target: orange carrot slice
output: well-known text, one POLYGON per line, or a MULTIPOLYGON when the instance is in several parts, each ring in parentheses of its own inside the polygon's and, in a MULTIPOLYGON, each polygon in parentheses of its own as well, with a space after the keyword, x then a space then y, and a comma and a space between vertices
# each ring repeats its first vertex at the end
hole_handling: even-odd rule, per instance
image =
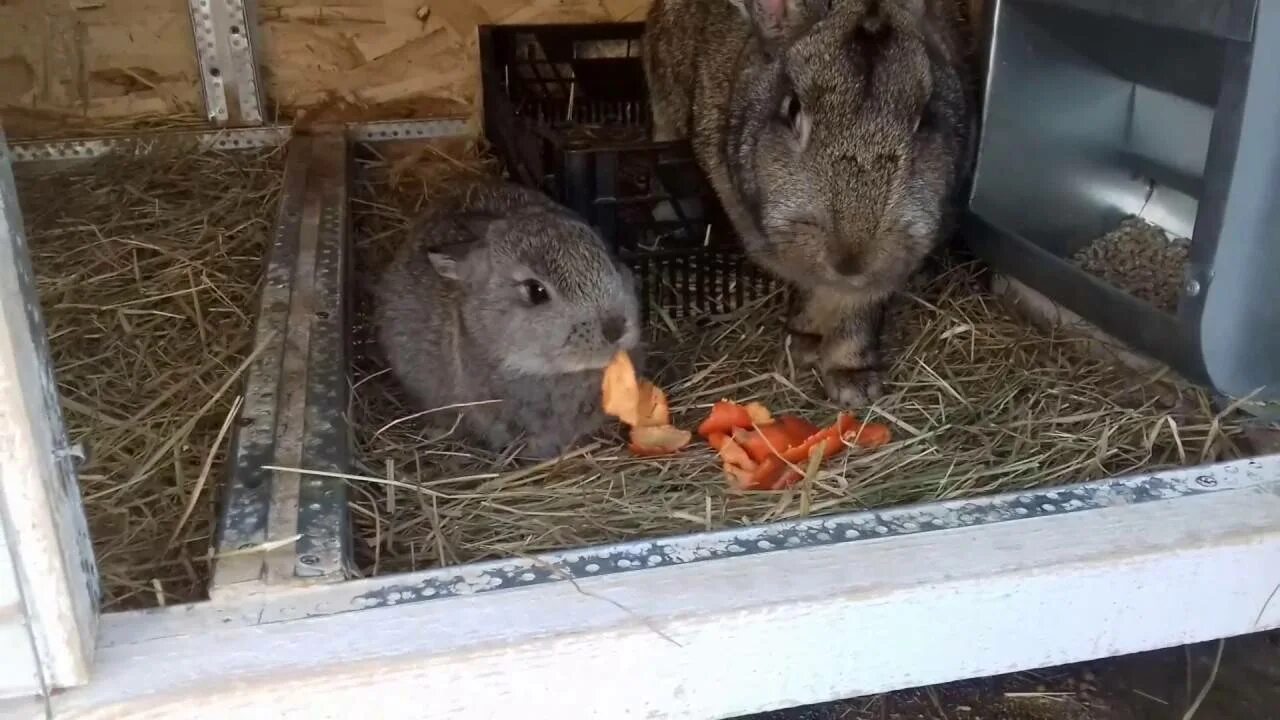
POLYGON ((713 433, 719 433, 730 434, 736 428, 749 428, 753 425, 750 415, 744 407, 728 400, 722 400, 714 404, 709 415, 697 429, 699 435, 706 437, 713 433))
POLYGON ((604 413, 617 418, 623 423, 633 427, 638 424, 639 414, 640 389, 633 365, 626 351, 618 351, 604 371, 602 382, 602 402, 604 413))
MULTIPOLYGON (((735 442, 742 446, 750 457, 757 462, 763 462, 770 456, 782 453, 796 443, 784 425, 780 423, 774 423, 749 430, 735 430, 733 436, 735 442)), ((805 438, 801 438, 798 442, 803 442, 805 438)))
POLYGON ((752 402, 745 405, 745 409, 752 423, 759 426, 769 425, 773 423, 774 419, 769 409, 759 402, 752 402))
POLYGON ((744 448, 731 438, 721 435, 717 435, 719 446, 717 450, 726 466, 731 465, 750 471, 754 471, 757 465, 757 461, 744 448))
POLYGON ((826 442, 823 453, 824 461, 845 450, 844 440, 848 439, 863 447, 874 448, 887 443, 891 436, 886 426, 875 423, 861 423, 848 414, 841 413, 834 424, 812 435, 799 445, 794 446, 782 454, 783 459, 794 465, 805 463, 812 448, 822 441, 826 442))
POLYGON ((670 417, 668 401, 664 391, 649 381, 639 381, 638 386, 637 426, 661 426, 670 424, 670 417))
POLYGON ((777 421, 787 432, 789 438, 788 447, 801 444, 811 436, 821 430, 809 421, 794 415, 778 416, 777 421))
POLYGON ((646 457, 659 456, 674 453, 688 444, 692 438, 692 434, 688 431, 679 429, 669 425, 659 426, 638 426, 633 428, 630 433, 631 441, 629 448, 633 454, 646 457))

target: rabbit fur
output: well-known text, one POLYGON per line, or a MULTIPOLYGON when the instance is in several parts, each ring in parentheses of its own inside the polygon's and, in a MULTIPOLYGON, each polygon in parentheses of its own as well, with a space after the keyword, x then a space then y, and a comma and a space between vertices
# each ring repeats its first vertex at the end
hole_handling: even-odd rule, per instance
POLYGON ((450 421, 461 414, 460 430, 496 452, 523 438, 526 457, 554 457, 602 424, 601 385, 603 369, 618 350, 637 351, 640 332, 638 303, 633 275, 611 255, 599 236, 575 215, 535 190, 495 180, 475 183, 456 199, 433 206, 420 218, 375 287, 378 337, 395 377, 424 410, 477 403, 443 415, 450 421))
POLYGON ((885 304, 937 245, 947 229, 952 203, 972 158, 973 105, 964 68, 965 54, 957 0, 655 0, 647 19, 643 51, 655 141, 689 139, 700 167, 706 174, 751 259, 793 285, 797 302, 788 319, 791 349, 803 366, 816 366, 832 401, 857 406, 881 395, 880 338, 885 304))

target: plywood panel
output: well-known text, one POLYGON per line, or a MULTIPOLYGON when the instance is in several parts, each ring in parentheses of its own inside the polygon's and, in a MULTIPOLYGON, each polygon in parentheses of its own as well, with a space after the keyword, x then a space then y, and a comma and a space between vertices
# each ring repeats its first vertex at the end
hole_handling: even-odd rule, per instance
POLYGON ((649 0, 261 0, 264 69, 268 90, 285 115, 340 114, 343 119, 399 118, 474 112, 480 82, 475 27, 487 23, 591 22, 643 19, 649 0))
POLYGON ((125 118, 138 122, 147 117, 196 115, 201 102, 189 20, 184 0, 10 0, 0 3, 0 112, 11 135, 27 135, 79 126, 103 126, 125 118))

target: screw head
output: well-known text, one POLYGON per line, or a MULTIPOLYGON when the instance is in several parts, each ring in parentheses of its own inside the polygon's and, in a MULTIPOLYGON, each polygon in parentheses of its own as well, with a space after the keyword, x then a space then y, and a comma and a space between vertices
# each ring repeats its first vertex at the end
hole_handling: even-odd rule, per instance
POLYGON ((315 565, 319 563, 319 559, 317 556, 310 554, 305 554, 298 557, 299 562, 305 565, 315 565))
POLYGON ((1186 280, 1184 287, 1184 291, 1187 297, 1194 297, 1200 294, 1202 288, 1200 282, 1192 277, 1186 280))
POLYGON ((1203 487, 1215 487, 1218 485, 1218 481, 1214 477, 1206 475, 1201 475, 1196 478, 1196 483, 1203 487))

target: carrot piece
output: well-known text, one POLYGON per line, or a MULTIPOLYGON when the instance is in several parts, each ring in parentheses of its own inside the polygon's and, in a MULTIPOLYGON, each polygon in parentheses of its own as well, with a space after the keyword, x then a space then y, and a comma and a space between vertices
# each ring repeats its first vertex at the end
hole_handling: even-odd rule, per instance
POLYGON ((750 486, 742 489, 753 490, 772 490, 782 477, 787 468, 780 458, 772 456, 758 466, 752 475, 750 486))
POLYGON ((842 437, 862 447, 871 448, 876 448, 891 442, 891 431, 886 425, 875 423, 860 423, 855 421, 852 428, 843 432, 842 437))
POLYGON ((793 468, 789 467, 785 467, 782 473, 771 485, 771 490, 784 490, 793 486, 802 480, 804 476, 793 468))
POLYGON ((708 444, 715 450, 719 451, 725 442, 729 440, 729 435, 722 433, 712 433, 707 436, 708 444))
POLYGON ((774 423, 774 419, 769 408, 758 402, 751 402, 744 407, 753 424, 760 426, 769 425, 774 423))
POLYGON ((604 413, 617 418, 623 423, 633 427, 638 424, 639 386, 633 365, 626 351, 618 351, 604 371, 602 382, 602 402, 604 413))
POLYGON ((820 428, 803 418, 792 415, 784 415, 776 418, 777 422, 787 431, 788 438, 787 447, 801 444, 811 436, 819 432, 820 428))
POLYGON ((707 437, 713 433, 722 433, 729 434, 736 428, 752 428, 752 419, 745 407, 728 400, 721 400, 714 404, 709 415, 696 430, 700 436, 707 437))
POLYGON ((754 469, 749 469, 729 463, 724 463, 724 470, 726 477, 729 481, 730 487, 737 490, 744 490, 751 489, 751 486, 754 481, 754 469))
POLYGON ((757 462, 762 462, 771 456, 784 452, 795 443, 787 429, 780 422, 761 426, 752 430, 736 430, 733 435, 735 442, 742 446, 750 457, 757 462))
POLYGON ((720 456, 726 465, 733 465, 753 472, 757 466, 757 461, 740 445, 732 439, 721 435, 723 439, 718 450, 720 456))
POLYGON ((631 429, 631 443, 629 447, 630 451, 639 456, 657 456, 671 454, 687 445, 692 440, 692 434, 688 431, 679 429, 669 425, 659 426, 638 426, 631 429))
POLYGON ((664 391, 649 381, 640 381, 638 385, 637 420, 636 426, 661 426, 670 424, 670 418, 668 401, 664 391))
POLYGON ((792 464, 800 464, 806 462, 813 447, 822 441, 826 441, 823 454, 824 460, 829 459, 845 449, 844 439, 848 439, 863 447, 874 448, 887 443, 891 437, 887 426, 875 423, 861 423, 850 415, 841 413, 834 424, 823 429, 807 438, 804 442, 789 449, 782 454, 783 459, 792 464))

